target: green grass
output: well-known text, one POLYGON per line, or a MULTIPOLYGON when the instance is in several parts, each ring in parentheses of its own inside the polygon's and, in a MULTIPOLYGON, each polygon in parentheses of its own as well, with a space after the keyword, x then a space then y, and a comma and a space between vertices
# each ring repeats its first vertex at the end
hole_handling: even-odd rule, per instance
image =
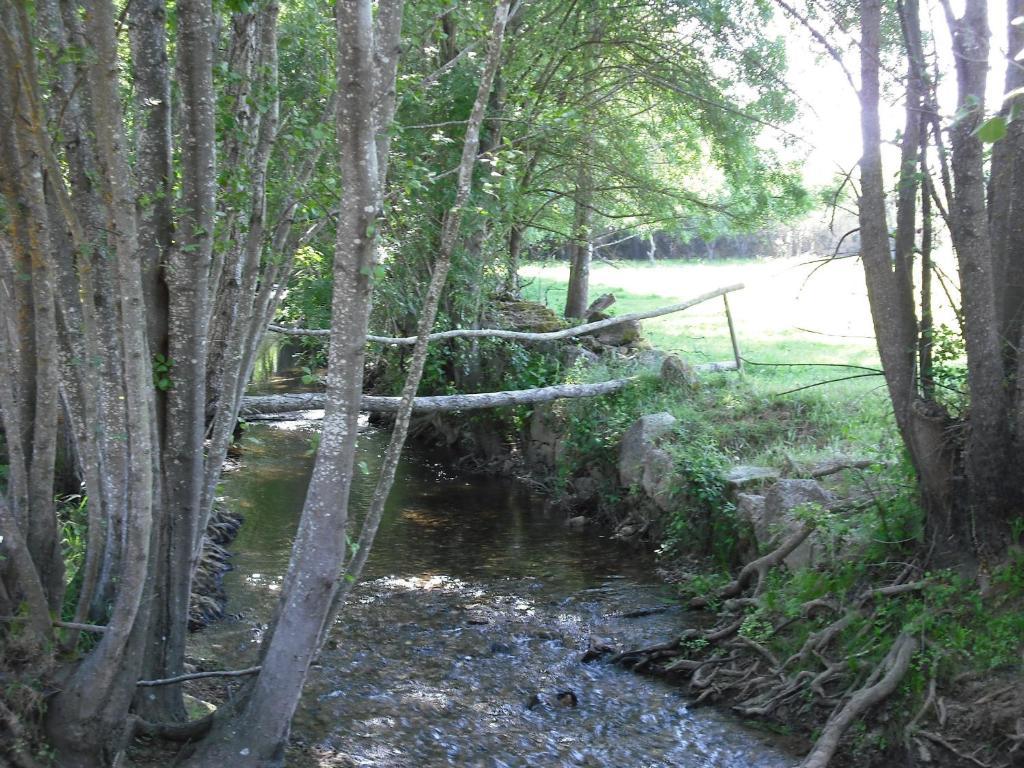
MULTIPOLYGON (((892 454, 897 450, 883 378, 860 368, 880 369, 860 264, 853 260, 834 261, 820 269, 802 259, 718 262, 595 263, 591 269, 590 295, 615 294, 614 314, 626 314, 678 302, 729 284, 743 283, 747 286, 729 297, 742 357, 746 362, 741 384, 718 407, 746 412, 729 422, 746 421, 748 432, 769 429, 757 422, 781 416, 786 423, 772 441, 751 440, 750 451, 739 450, 739 459, 779 464, 780 460, 809 461, 819 456, 840 453, 892 454), (821 382, 853 376, 859 377, 814 387, 821 382)), ((652 346, 675 353, 693 363, 731 360, 733 355, 722 299, 715 299, 682 312, 643 322, 644 334, 652 346)), ((524 298, 543 302, 560 312, 564 303, 568 271, 566 263, 533 263, 522 268, 524 298)), ((742 427, 734 442, 743 443, 742 427)))

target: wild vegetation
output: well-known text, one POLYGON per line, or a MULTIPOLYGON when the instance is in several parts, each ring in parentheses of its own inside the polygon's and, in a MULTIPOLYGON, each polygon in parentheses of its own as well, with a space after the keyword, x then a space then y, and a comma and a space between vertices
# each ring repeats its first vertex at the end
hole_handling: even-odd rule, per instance
MULTIPOLYGON (((943 74, 917 0, 821 3, 806 11, 782 2, 422 2, 347 0, 280 4, 274 0, 44 0, 0 4, 0 681, 0 759, 15 766, 118 766, 136 735, 187 742, 180 765, 280 766, 303 684, 368 557, 409 430, 416 397, 569 384, 640 374, 608 398, 555 406, 571 429, 559 469, 563 483, 611 458, 620 433, 640 415, 668 409, 680 424, 670 458, 683 481, 662 534, 667 552, 702 556, 710 573, 684 579, 691 605, 719 609, 720 626, 620 657, 638 668, 686 674, 699 696, 732 701, 748 714, 792 719, 812 711, 825 724, 804 766, 825 766, 856 718, 890 696, 905 712, 899 744, 990 766, 1024 749, 1024 732, 993 734, 990 751, 971 754, 927 723, 945 721, 942 690, 967 668, 1020 674, 1021 542, 1021 258, 1024 248, 1022 0, 1008 0, 1004 102, 986 106, 985 74, 992 54, 986 1, 940 2, 956 69, 943 74), (864 149, 855 195, 848 176, 830 198, 855 204, 871 325, 838 335, 871 339, 834 345, 775 333, 777 308, 737 309, 746 373, 673 392, 648 377, 637 358, 587 365, 558 349, 475 335, 431 341, 434 330, 502 327, 537 333, 588 318, 591 295, 612 288, 624 313, 693 297, 696 285, 623 295, 621 277, 591 268, 596 244, 616 238, 738 238, 797 219, 813 206, 796 165, 783 159, 797 102, 786 78, 786 43, 768 32, 774 12, 793 19, 842 65, 857 55, 864 149), (326 367, 322 435, 280 603, 241 694, 205 717, 190 720, 182 693, 190 599, 216 501, 217 486, 263 335, 272 320, 322 331, 308 343, 308 368, 326 367), (796 474, 818 456, 850 452, 878 463, 865 500, 843 486, 854 515, 823 507, 800 509, 799 530, 767 551, 749 553, 722 475, 735 460, 772 462, 796 474), (358 419, 366 387, 400 398, 369 511, 356 527, 349 513, 358 419), (896 184, 883 171, 879 109, 883 85, 906 96, 896 184), (814 531, 828 543, 856 541, 855 556, 784 576, 779 562, 814 531), (939 233, 947 232, 960 278, 941 317, 939 233), (545 241, 565 253, 568 275, 523 264, 527 246, 545 241), (956 114, 941 114, 939 75, 957 79, 956 114), (849 380, 830 390, 802 388, 832 375, 849 380), (367 345, 369 331, 410 344, 367 345), (896 199, 895 221, 887 224, 886 194, 896 199), (741 672, 738 653, 761 659, 741 672)), ((650 322, 647 333, 657 346, 719 361, 733 353, 718 313, 650 322)), ((476 439, 513 447, 530 414, 509 409, 481 423, 476 439)), ((853 735, 887 755, 895 736, 884 728, 853 735)), ((715 271, 756 277, 765 265, 739 263, 715 271)), ((823 285, 817 297, 835 311, 837 286, 823 285)), ((644 266, 667 280, 675 265, 644 266)))

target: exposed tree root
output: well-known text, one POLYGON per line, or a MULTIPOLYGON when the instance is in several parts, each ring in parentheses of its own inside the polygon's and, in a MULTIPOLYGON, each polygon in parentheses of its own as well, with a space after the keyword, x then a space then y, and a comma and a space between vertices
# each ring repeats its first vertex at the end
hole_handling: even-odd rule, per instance
MULTIPOLYGON (((752 577, 757 576, 757 582, 754 592, 755 596, 761 593, 766 575, 774 567, 778 565, 802 543, 813 531, 815 527, 812 523, 807 523, 783 542, 780 546, 771 552, 747 564, 741 571, 735 580, 720 590, 715 597, 722 600, 739 596, 749 583, 752 577)), ((697 597, 690 601, 690 607, 696 609, 707 607, 710 603, 709 599, 702 597, 697 597)))
POLYGON ((0 759, 14 768, 38 768, 39 764, 35 761, 26 748, 29 744, 29 739, 26 732, 16 714, 0 700, 0 734, 3 744, 0 748, 0 759))
POLYGON ((189 742, 204 735, 210 730, 217 714, 212 713, 202 718, 184 723, 155 723, 136 718, 134 728, 135 734, 159 738, 167 741, 178 742, 189 742))
POLYGON ((917 567, 904 567, 893 583, 864 590, 850 601, 834 596, 813 599, 801 606, 797 614, 773 627, 765 625, 767 615, 761 595, 768 574, 811 534, 815 527, 808 522, 769 553, 747 564, 733 581, 710 598, 696 598, 689 603, 693 609, 716 603, 719 621, 709 629, 688 629, 673 641, 618 653, 612 660, 631 669, 686 680, 697 704, 709 701, 727 701, 739 714, 786 721, 795 717, 825 724, 820 737, 801 768, 824 768, 835 753, 847 728, 866 712, 890 696, 905 675, 919 641, 907 631, 898 634, 884 657, 873 669, 865 669, 863 658, 878 652, 878 643, 867 630, 886 631, 866 620, 877 602, 921 590, 927 582, 911 580, 917 567), (771 641, 785 628, 806 620, 818 623, 831 614, 836 618, 811 632, 799 650, 787 658, 778 656, 771 641), (861 647, 857 652, 835 650, 841 641, 844 648, 861 647))
POLYGON ((846 730, 859 716, 892 694, 907 672, 912 657, 918 647, 918 640, 905 633, 901 633, 882 662, 869 679, 869 683, 859 690, 839 709, 833 713, 812 750, 801 764, 801 768, 826 768, 835 753, 846 730))

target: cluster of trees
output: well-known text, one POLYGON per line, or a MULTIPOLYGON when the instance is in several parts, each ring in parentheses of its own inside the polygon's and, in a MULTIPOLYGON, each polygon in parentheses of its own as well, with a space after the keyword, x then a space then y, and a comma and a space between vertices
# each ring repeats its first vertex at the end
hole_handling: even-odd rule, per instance
POLYGON ((768 6, 752 1, 729 12, 718 2, 684 8, 672 3, 464 3, 344 0, 327 15, 320 3, 183 0, 43 0, 0 6, 0 359, 0 416, 6 459, 0 499, 0 636, 8 684, 0 704, 0 727, 14 763, 32 765, 32 713, 61 766, 113 764, 135 732, 193 740, 192 765, 279 765, 305 675, 366 557, 393 476, 437 312, 453 325, 473 326, 490 285, 514 284, 515 260, 529 229, 561 229, 585 244, 598 218, 636 221, 732 207, 748 216, 769 217, 780 199, 801 196, 794 177, 753 144, 760 127, 791 112, 781 92, 782 49, 757 31, 768 6), (263 332, 297 268, 331 300, 326 412, 319 450, 279 608, 263 646, 261 667, 241 696, 204 721, 187 723, 181 690, 190 585, 241 399, 263 332), (367 522, 348 546, 347 504, 363 380, 363 357, 374 286, 379 298, 375 326, 417 333, 392 440, 367 522), (85 501, 78 513, 86 541, 82 562, 66 569, 61 533, 70 513, 54 502, 57 446, 66 435, 85 501), (690 182, 714 165, 722 176, 705 198, 687 190, 690 182), (514 44, 504 46, 506 23, 515 26, 514 44))
POLYGON ((898 428, 919 479, 929 539, 944 562, 982 564, 1001 555, 1021 532, 1024 432, 1024 360, 1020 355, 1024 301, 1024 127, 1019 113, 1024 101, 1024 1, 1008 0, 1005 21, 1009 44, 1005 60, 1005 97, 987 112, 986 83, 993 56, 987 1, 967 0, 959 16, 948 0, 939 2, 952 43, 957 89, 956 113, 947 121, 940 115, 934 52, 927 49, 919 0, 898 0, 893 6, 877 0, 860 0, 858 19, 861 57, 860 96, 864 153, 860 166, 860 243, 875 333, 898 428), (935 227, 940 224, 948 231, 958 263, 961 297, 957 313, 966 364, 965 410, 953 414, 940 390, 933 353, 935 330, 931 312, 932 254, 935 227), (892 52, 904 66, 901 81, 905 92, 906 120, 899 142, 901 159, 894 187, 896 222, 887 222, 879 113, 881 73, 892 52))
MULTIPOLYGON (((337 0, 331 19, 321 3, 266 0, 41 0, 0 5, 0 421, 6 458, 0 489, 0 640, 5 665, 0 724, 11 761, 32 765, 32 711, 60 766, 113 764, 135 732, 193 740, 189 765, 278 766, 306 674, 368 554, 399 457, 434 325, 478 328, 490 291, 515 291, 518 259, 529 238, 555 234, 573 244, 573 278, 566 315, 583 314, 593 233, 628 227, 649 232, 681 221, 711 235, 731 220, 752 228, 803 210, 807 201, 795 175, 757 141, 792 116, 781 43, 763 34, 772 7, 764 0, 733 2, 424 2, 337 0), (286 320, 319 315, 330 331, 325 421, 293 556, 259 667, 242 695, 205 720, 187 723, 179 683, 139 687, 139 680, 175 680, 183 670, 190 586, 223 463, 259 341, 287 293, 286 320), (366 521, 358 532, 348 530, 348 505, 368 327, 392 336, 414 335, 393 436, 366 521), (84 559, 67 570, 61 541, 68 514, 54 500, 58 445, 66 435, 83 494, 84 559)), ((861 0, 860 10, 865 148, 861 178, 861 242, 882 357, 899 424, 920 474, 933 528, 942 540, 975 553, 1006 545, 1019 496, 1021 280, 1022 163, 1019 64, 1009 65, 1003 113, 985 121, 983 71, 988 53, 984 1, 968 0, 966 16, 948 15, 957 48, 961 108, 951 126, 940 121, 919 30, 916 1, 861 0), (956 420, 941 410, 929 364, 928 268, 931 207, 946 218, 961 261, 971 409, 956 420), (890 257, 879 156, 878 76, 883 44, 907 50, 908 127, 904 134, 894 262, 890 257), (912 265, 917 251, 923 266, 920 304, 913 299, 912 265), (881 39, 883 11, 903 34, 881 39), (922 241, 915 242, 917 199, 923 212, 922 241), (956 468, 967 495, 948 485, 956 468), (989 166, 982 145, 997 137, 989 166)), ((1021 26, 1010 23, 1011 39, 1019 50, 1021 26)))

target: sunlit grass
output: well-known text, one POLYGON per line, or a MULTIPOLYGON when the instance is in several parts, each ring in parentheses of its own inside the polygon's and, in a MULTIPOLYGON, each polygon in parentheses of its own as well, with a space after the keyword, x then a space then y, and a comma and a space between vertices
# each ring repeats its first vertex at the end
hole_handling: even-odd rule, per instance
MULTIPOLYGON (((801 413, 784 438, 767 447, 761 446, 751 459, 770 460, 811 458, 823 454, 846 452, 890 453, 896 449, 891 416, 882 377, 871 373, 880 370, 861 264, 852 258, 821 265, 802 258, 699 263, 682 261, 595 263, 591 270, 590 295, 615 294, 614 314, 641 311, 680 301, 738 282, 747 287, 728 296, 745 368, 743 384, 751 397, 765 402, 788 401, 785 411, 801 413)), ((653 346, 679 355, 693 363, 731 360, 733 355, 722 299, 715 299, 683 312, 643 321, 644 335, 653 346)), ((564 304, 569 267, 564 262, 528 264, 522 268, 524 298, 541 301, 560 312, 564 304)), ((937 308, 940 319, 948 315, 948 307, 937 308)))

